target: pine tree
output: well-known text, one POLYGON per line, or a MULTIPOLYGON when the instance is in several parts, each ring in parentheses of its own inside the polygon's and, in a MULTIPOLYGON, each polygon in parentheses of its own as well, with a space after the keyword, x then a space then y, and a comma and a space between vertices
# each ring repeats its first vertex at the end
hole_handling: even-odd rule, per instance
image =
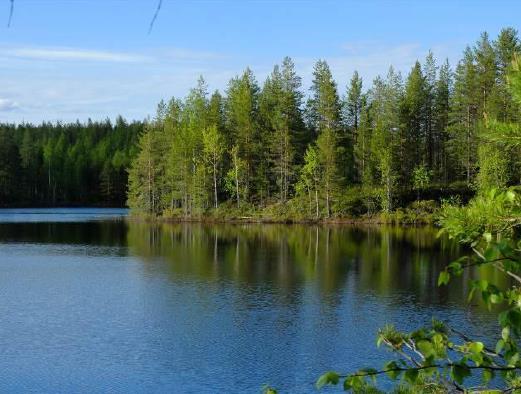
POLYGON ((347 91, 346 99, 344 104, 345 118, 347 128, 350 137, 350 141, 353 145, 353 164, 357 170, 353 181, 360 182, 363 176, 365 164, 365 147, 367 146, 365 134, 360 135, 360 121, 364 97, 362 93, 362 80, 357 71, 355 71, 352 77, 349 85, 347 91))
POLYGON ((480 39, 474 48, 474 53, 476 74, 475 76, 479 91, 479 103, 478 114, 480 118, 484 113, 495 114, 496 110, 497 100, 496 83, 498 75, 498 69, 496 61, 496 55, 487 33, 483 33, 480 39))
POLYGON ((425 163, 429 171, 439 167, 436 152, 438 152, 440 148, 440 131, 436 128, 435 115, 436 85, 437 79, 437 68, 433 53, 429 51, 422 69, 424 80, 423 86, 424 90, 424 106, 423 113, 425 133, 425 163))
POLYGON ((496 56, 496 60, 498 76, 497 84, 498 100, 496 118, 504 122, 515 119, 517 115, 517 109, 513 101, 511 92, 508 88, 507 79, 508 72, 515 54, 521 52, 521 44, 519 40, 517 31, 512 28, 502 29, 497 39, 493 44, 496 56))
POLYGON ((255 171, 257 162, 256 157, 256 144, 258 136, 257 114, 258 106, 258 94, 259 90, 251 69, 246 69, 241 77, 233 78, 229 83, 227 94, 226 107, 226 126, 229 131, 231 140, 234 141, 237 150, 235 163, 240 163, 244 165, 244 197, 248 202, 257 197, 254 182, 258 175, 263 178, 264 173, 259 173, 255 171))
POLYGON ((284 202, 289 198, 290 188, 295 172, 295 157, 300 147, 299 141, 303 128, 301 109, 302 94, 300 90, 301 82, 294 70, 294 65, 290 58, 285 58, 281 68, 277 64, 264 85, 259 101, 259 112, 264 131, 261 140, 268 149, 266 154, 270 164, 270 175, 274 178, 280 202, 284 202))
POLYGON ((403 126, 401 130, 402 139, 400 157, 402 158, 401 163, 401 173, 402 181, 409 184, 412 176, 413 169, 422 164, 427 165, 429 159, 428 148, 429 143, 433 143, 428 138, 427 132, 425 111, 427 94, 426 90, 425 81, 420 64, 417 60, 407 79, 405 90, 401 106, 402 118, 401 122, 403 126))
POLYGON ((449 150, 457 169, 461 168, 464 174, 467 185, 471 185, 476 163, 477 152, 476 131, 477 123, 479 119, 479 109, 482 102, 481 98, 480 89, 477 79, 477 72, 474 60, 474 55, 471 49, 467 47, 464 53, 464 57, 457 65, 454 77, 454 90, 451 101, 450 124, 449 130, 450 134, 449 150))
POLYGON ((447 58, 444 64, 440 67, 439 76, 436 82, 435 90, 434 117, 435 129, 438 136, 438 143, 436 151, 435 162, 433 170, 436 179, 440 180, 446 184, 448 180, 448 170, 451 165, 448 158, 447 150, 448 132, 450 105, 450 100, 452 85, 452 75, 449 63, 447 58))
POLYGON ((389 212, 393 209, 393 202, 396 191, 396 184, 399 177, 399 171, 401 159, 399 155, 401 137, 403 128, 400 123, 400 105, 402 101, 403 93, 403 89, 401 75, 391 67, 388 73, 385 82, 380 76, 375 79, 371 93, 371 102, 373 113, 373 131, 371 137, 371 150, 375 158, 375 165, 378 175, 381 194, 382 207, 384 211, 389 212))
POLYGON ((150 215, 159 215, 162 211, 161 202, 161 175, 160 171, 163 158, 161 154, 161 142, 158 131, 153 124, 148 124, 145 129, 138 142, 139 153, 133 162, 129 170, 128 204, 131 209, 138 213, 150 215))
POLYGON ((314 77, 311 89, 312 93, 309 107, 312 114, 310 118, 315 121, 314 127, 318 131, 317 146, 318 159, 320 166, 322 189, 324 194, 326 211, 326 217, 330 217, 333 196, 337 192, 340 185, 340 175, 339 156, 341 125, 341 106, 337 91, 337 87, 328 65, 325 61, 318 61, 315 65, 313 75, 314 77))

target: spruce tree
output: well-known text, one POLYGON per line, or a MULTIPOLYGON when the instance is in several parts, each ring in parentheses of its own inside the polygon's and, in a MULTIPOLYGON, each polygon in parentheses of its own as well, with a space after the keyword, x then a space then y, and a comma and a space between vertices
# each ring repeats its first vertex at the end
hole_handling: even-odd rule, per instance
POLYGON ((325 61, 318 61, 315 65, 313 75, 314 77, 311 88, 312 94, 309 107, 312 114, 311 118, 315 122, 314 126, 317 131, 318 137, 316 143, 321 176, 321 185, 325 200, 326 217, 330 217, 331 213, 332 201, 341 184, 341 173, 339 153, 343 153, 340 148, 341 128, 341 106, 336 85, 328 65, 325 61))

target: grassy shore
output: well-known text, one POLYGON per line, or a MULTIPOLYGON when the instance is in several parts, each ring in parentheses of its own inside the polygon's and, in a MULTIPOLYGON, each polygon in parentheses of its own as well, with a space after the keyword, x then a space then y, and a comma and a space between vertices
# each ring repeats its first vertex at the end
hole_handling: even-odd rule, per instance
POLYGON ((328 217, 324 215, 318 218, 312 215, 306 215, 293 208, 290 203, 284 204, 273 204, 260 209, 249 205, 239 208, 230 204, 224 204, 219 207, 188 215, 179 210, 169 211, 160 216, 154 216, 136 212, 131 213, 130 220, 155 222, 193 222, 216 223, 284 223, 289 224, 293 223, 308 224, 375 224, 398 225, 431 225, 435 223, 439 208, 433 201, 418 201, 405 208, 398 208, 391 212, 377 212, 351 216, 335 215, 328 217))

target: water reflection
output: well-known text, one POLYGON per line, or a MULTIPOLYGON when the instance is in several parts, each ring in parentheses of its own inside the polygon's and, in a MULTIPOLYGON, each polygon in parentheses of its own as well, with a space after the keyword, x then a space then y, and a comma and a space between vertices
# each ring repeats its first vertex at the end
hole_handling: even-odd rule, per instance
POLYGON ((466 277, 448 287, 437 287, 437 279, 441 268, 461 254, 459 246, 443 237, 438 239, 434 228, 361 227, 333 226, 239 225, 168 224, 158 225, 131 223, 128 230, 128 244, 132 252, 150 263, 160 260, 166 264, 171 280, 178 281, 190 277, 209 282, 231 281, 250 286, 265 286, 291 292, 307 283, 312 283, 326 299, 349 287, 358 292, 375 294, 384 297, 397 293, 408 294, 412 302, 444 305, 448 303, 466 305, 466 277))
POLYGON ((5 316, 0 321, 0 392, 163 392, 232 393, 259 392, 263 384, 270 383, 284 392, 314 393, 313 379, 322 372, 332 368, 348 371, 369 365, 380 365, 389 355, 374 348, 377 329, 390 321, 405 330, 415 329, 437 315, 471 334, 498 330, 495 320, 484 308, 466 304, 466 277, 442 289, 436 285, 440 268, 462 253, 456 245, 444 238, 437 239, 435 229, 326 226, 162 224, 156 225, 118 220, 73 222, 24 223, 20 217, 16 223, 0 223, 0 315, 5 316))

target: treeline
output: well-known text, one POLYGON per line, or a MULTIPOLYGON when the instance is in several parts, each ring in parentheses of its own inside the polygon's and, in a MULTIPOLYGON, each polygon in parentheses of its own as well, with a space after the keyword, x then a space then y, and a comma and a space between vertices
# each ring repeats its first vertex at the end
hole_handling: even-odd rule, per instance
POLYGON ((229 81, 225 96, 217 91, 210 95, 202 77, 184 100, 174 99, 159 104, 156 118, 147 124, 139 142, 139 152, 130 169, 129 204, 136 213, 190 216, 231 209, 244 213, 266 209, 276 214, 321 218, 391 210, 422 198, 436 199, 519 182, 521 159, 518 150, 502 150, 495 145, 480 142, 480 132, 490 118, 505 122, 519 122, 520 110, 507 87, 509 67, 515 53, 521 51, 517 30, 505 28, 494 41, 485 32, 473 46, 466 48, 454 71, 446 60, 439 65, 431 52, 421 64, 418 60, 405 78, 391 67, 385 77, 377 77, 366 90, 357 71, 345 89, 339 89, 326 62, 321 60, 315 64, 310 95, 306 98, 292 60, 287 57, 276 67, 260 87, 250 69, 229 81))
POLYGON ((118 206, 125 206, 128 177, 127 169, 132 159, 137 153, 137 140, 143 129, 143 122, 128 123, 119 116, 113 124, 108 120, 102 122, 72 123, 44 123, 37 125, 23 123, 18 125, 0 124, 0 205, 7 206, 97 205, 118 206))

